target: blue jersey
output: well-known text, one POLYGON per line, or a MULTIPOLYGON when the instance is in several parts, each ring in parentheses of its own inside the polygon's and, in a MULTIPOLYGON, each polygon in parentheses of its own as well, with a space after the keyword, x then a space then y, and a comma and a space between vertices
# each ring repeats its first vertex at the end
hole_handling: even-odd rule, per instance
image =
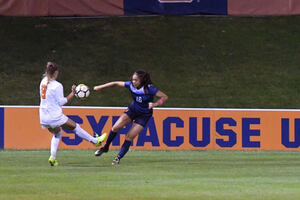
POLYGON ((158 90, 155 86, 151 85, 148 85, 148 89, 146 89, 143 87, 139 88, 141 89, 134 88, 131 82, 132 81, 128 81, 126 82, 125 83, 125 87, 129 89, 131 93, 133 100, 133 101, 130 106, 131 108, 135 110, 143 113, 147 113, 152 112, 152 109, 149 109, 149 102, 153 102, 154 97, 158 91, 158 90))

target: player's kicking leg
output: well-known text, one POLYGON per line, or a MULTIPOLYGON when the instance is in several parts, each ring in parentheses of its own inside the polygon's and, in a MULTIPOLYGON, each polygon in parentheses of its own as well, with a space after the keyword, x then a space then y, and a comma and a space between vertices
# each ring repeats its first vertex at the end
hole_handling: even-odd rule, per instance
POLYGON ((111 143, 116 136, 118 131, 120 130, 130 123, 131 123, 132 120, 131 119, 127 113, 123 113, 120 117, 116 122, 112 128, 106 141, 106 144, 101 148, 94 153, 95 156, 99 156, 109 151, 109 147, 111 143))
POLYGON ((96 137, 91 136, 90 134, 80 127, 80 125, 75 123, 73 120, 69 119, 68 120, 64 125, 63 123, 62 127, 67 129, 70 130, 74 131, 76 135, 77 135, 83 139, 84 139, 92 143, 97 147, 100 146, 102 142, 106 139, 107 134, 105 133, 104 133, 100 136, 99 137, 97 133, 96 135, 95 133, 96 137))

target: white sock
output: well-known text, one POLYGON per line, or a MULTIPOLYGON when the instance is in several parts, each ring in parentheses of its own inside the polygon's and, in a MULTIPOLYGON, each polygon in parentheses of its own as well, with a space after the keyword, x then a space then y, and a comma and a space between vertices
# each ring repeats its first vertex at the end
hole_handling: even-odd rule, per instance
POLYGON ((74 130, 75 134, 84 139, 95 144, 97 143, 97 139, 93 137, 87 132, 83 129, 81 128, 79 124, 76 124, 76 128, 74 130))
POLYGON ((62 132, 60 130, 58 133, 53 135, 51 142, 51 151, 50 149, 51 153, 51 157, 52 155, 55 159, 56 157, 56 155, 60 140, 61 136, 62 136, 62 132))

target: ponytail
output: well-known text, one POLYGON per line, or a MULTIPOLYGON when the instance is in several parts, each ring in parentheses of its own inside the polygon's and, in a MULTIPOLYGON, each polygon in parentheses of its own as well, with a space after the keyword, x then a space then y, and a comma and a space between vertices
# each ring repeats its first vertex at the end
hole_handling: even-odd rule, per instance
POLYGON ((56 64, 57 63, 52 62, 48 62, 45 69, 45 74, 44 72, 43 77, 47 77, 48 79, 48 84, 49 82, 52 78, 56 70, 57 72, 58 68, 56 64))

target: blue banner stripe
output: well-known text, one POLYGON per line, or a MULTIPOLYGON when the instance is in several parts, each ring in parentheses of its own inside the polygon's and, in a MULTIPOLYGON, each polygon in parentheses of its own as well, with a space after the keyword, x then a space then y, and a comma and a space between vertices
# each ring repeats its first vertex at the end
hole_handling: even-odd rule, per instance
POLYGON ((4 149, 4 108, 2 107, 0 107, 0 149, 4 149))
POLYGON ((173 2, 166 0, 124 0, 124 5, 125 15, 149 15, 153 14, 168 15, 192 15, 197 14, 220 15, 227 15, 228 11, 228 4, 227 0, 189 0, 191 1, 185 0, 180 0, 173 2))

